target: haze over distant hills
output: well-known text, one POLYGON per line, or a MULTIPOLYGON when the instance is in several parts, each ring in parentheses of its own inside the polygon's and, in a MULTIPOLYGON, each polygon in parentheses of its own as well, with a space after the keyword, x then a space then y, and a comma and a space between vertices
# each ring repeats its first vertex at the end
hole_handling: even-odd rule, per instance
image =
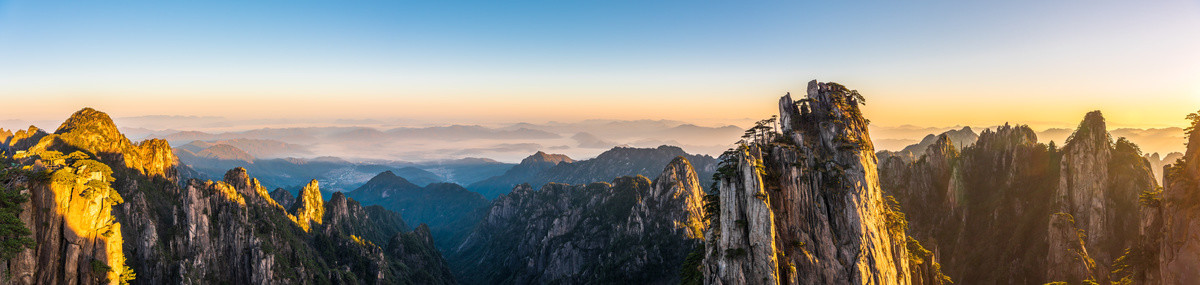
MULTIPOLYGON (((1140 146, 1142 151, 1148 153, 1160 153, 1164 155, 1171 152, 1179 152, 1184 150, 1184 143, 1186 139, 1182 128, 1176 127, 1167 127, 1165 128, 1114 128, 1110 132, 1114 139, 1124 137, 1140 146)), ((877 149, 882 150, 900 151, 906 147, 920 142, 930 134, 940 134, 948 131, 961 129, 966 126, 938 127, 922 127, 909 125, 895 126, 883 126, 871 125, 872 139, 877 149)), ((1074 129, 1074 126, 1063 125, 1065 126, 1050 128, 1035 132, 1039 140, 1045 142, 1054 141, 1061 146, 1074 129)), ((987 129, 996 129, 998 125, 991 126, 969 126, 977 133, 987 129)), ((1014 121, 1013 123, 1022 123, 1014 121)))
MULTIPOLYGON (((473 124, 469 123, 434 123, 405 119, 236 119, 212 116, 138 116, 114 118, 129 139, 163 138, 180 147, 195 141, 233 145, 257 158, 270 158, 334 156, 353 161, 368 159, 383 159, 401 161, 429 161, 473 157, 489 158, 508 163, 517 163, 531 152, 544 151, 565 154, 575 158, 593 157, 615 146, 651 148, 661 145, 679 146, 689 153, 717 155, 726 150, 752 123, 750 119, 732 120, 728 123, 704 124, 671 120, 607 120, 599 119, 570 122, 473 124)), ((919 142, 927 136, 965 127, 960 125, 939 127, 906 125, 901 122, 874 122, 870 126, 873 141, 879 150, 899 151, 905 147, 919 142)), ((1111 131, 1114 137, 1126 137, 1141 146, 1144 152, 1164 154, 1183 150, 1183 129, 1176 127, 1161 128, 1116 128, 1111 131)), ((1037 131, 1040 140, 1062 143, 1074 127, 1065 123, 1037 131)), ((9 119, 0 121, 0 128, 23 129, 30 125, 47 126, 58 122, 9 119)), ((1002 125, 969 126, 976 132, 1002 125)))

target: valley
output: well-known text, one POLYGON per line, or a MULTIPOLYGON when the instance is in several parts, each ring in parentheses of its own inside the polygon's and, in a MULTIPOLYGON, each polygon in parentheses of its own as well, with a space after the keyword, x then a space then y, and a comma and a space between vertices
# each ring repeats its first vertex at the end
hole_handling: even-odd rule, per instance
MULTIPOLYGON (((1043 142, 1029 126, 1008 124, 979 131, 966 127, 924 136, 919 142, 895 151, 875 150, 861 106, 865 98, 844 85, 812 81, 800 100, 786 94, 778 101, 779 115, 759 122, 719 157, 689 153, 677 146, 613 147, 589 159, 538 151, 514 164, 479 158, 408 162, 381 159, 352 161, 334 157, 267 157, 304 148, 289 142, 248 138, 191 141, 176 147, 162 138, 130 142, 107 114, 87 107, 75 113, 52 132, 34 126, 14 132, 3 130, 1 185, 6 198, 5 240, 11 242, 0 265, 10 284, 186 283, 419 284, 947 284, 1010 283, 1185 284, 1195 279, 1194 218, 1193 144, 1184 153, 1144 154, 1137 144, 1110 131, 1101 111, 1088 112, 1064 142, 1043 142)), ((1185 134, 1192 138, 1200 118, 1193 114, 1185 134)))

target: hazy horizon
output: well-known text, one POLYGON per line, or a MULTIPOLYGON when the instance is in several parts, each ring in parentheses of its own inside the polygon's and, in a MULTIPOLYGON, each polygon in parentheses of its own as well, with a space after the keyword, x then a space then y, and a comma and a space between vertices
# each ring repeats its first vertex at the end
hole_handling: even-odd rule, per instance
MULTIPOLYGON (((352 160, 387 160, 415 162, 467 158, 485 158, 514 164, 535 151, 566 154, 577 159, 587 159, 613 147, 655 147, 659 145, 678 146, 689 152, 716 156, 736 141, 741 132, 755 122, 749 118, 713 124, 661 119, 626 120, 592 119, 575 121, 509 122, 466 121, 457 123, 424 121, 408 118, 351 119, 291 118, 234 119, 216 116, 158 115, 123 117, 116 113, 110 114, 119 127, 131 139, 162 138, 170 140, 175 148, 195 140, 208 141, 243 138, 273 140, 305 147, 309 153, 261 157, 261 158, 334 156, 352 160), (336 129, 330 135, 346 130, 369 129, 381 132, 400 129, 426 130, 479 126, 479 130, 464 130, 449 137, 380 140, 371 136, 350 138, 337 141, 322 140, 309 135, 291 140, 245 133, 273 129, 336 129), (548 137, 516 137, 488 138, 489 133, 464 134, 460 132, 509 131, 523 128, 549 132, 548 137), (682 126, 692 126, 695 130, 686 134, 660 132, 682 126), (194 131, 212 135, 208 137, 181 135, 194 131)), ((1037 132, 1039 141, 1045 143, 1053 141, 1061 145, 1079 123, 1030 123, 1011 121, 985 125, 953 125, 947 126, 887 125, 873 121, 869 126, 876 150, 897 151, 918 142, 927 135, 968 127, 977 133, 1003 124, 1028 125, 1037 132)), ((1180 152, 1184 149, 1183 125, 1160 128, 1135 128, 1108 119, 1108 127, 1114 138, 1126 137, 1140 146, 1146 154, 1180 152)), ((36 121, 15 119, 0 119, 0 128, 12 130, 25 129, 29 124, 52 131, 70 114, 65 114, 61 119, 36 121)))

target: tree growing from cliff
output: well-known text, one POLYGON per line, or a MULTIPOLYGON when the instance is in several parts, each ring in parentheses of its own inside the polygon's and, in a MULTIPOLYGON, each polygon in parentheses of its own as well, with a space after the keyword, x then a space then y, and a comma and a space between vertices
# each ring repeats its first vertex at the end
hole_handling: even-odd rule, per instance
MULTIPOLYGON (((1190 138, 1196 131, 1198 126, 1200 126, 1200 110, 1196 113, 1187 114, 1186 119, 1190 121, 1190 125, 1185 130, 1185 138, 1190 138)), ((1190 143, 1190 139, 1189 141, 1188 143, 1190 143)))
MULTIPOLYGON (((1184 173, 1185 165, 1188 163, 1187 156, 1183 156, 1178 159, 1172 164, 1167 166, 1164 172, 1166 177, 1173 177, 1185 181, 1190 184, 1194 184, 1194 177, 1189 177, 1184 173)), ((1190 125, 1184 129, 1185 133, 1185 138, 1190 138, 1197 132, 1197 128, 1200 127, 1200 111, 1186 115, 1186 119, 1190 120, 1190 125)), ((1191 140, 1189 139, 1185 145, 1190 146, 1191 140)))
MULTIPOLYGON (((21 204, 27 202, 29 197, 15 189, 8 189, 0 186, 0 260, 6 260, 12 258, 19 252, 27 248, 31 248, 36 243, 28 236, 32 233, 18 217, 22 211, 21 204)), ((3 180, 7 180, 8 176, 13 169, 9 168, 4 170, 3 180)))

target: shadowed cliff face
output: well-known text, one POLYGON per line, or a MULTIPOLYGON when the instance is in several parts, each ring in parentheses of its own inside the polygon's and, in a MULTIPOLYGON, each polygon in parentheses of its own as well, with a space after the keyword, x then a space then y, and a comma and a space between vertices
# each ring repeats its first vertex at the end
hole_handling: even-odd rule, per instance
POLYGON ((708 232, 702 270, 706 284, 908 284, 915 283, 939 284, 944 281, 936 272, 916 272, 923 269, 933 271, 935 266, 916 266, 933 260, 911 260, 903 215, 885 201, 878 181, 875 155, 866 127, 867 123, 857 107, 862 98, 839 84, 813 82, 809 84, 808 97, 794 102, 789 95, 780 99, 780 134, 772 141, 756 140, 722 156, 723 161, 717 175, 719 212, 708 232))
POLYGON ((611 284, 671 284, 679 282, 680 269, 687 254, 699 245, 704 224, 698 175, 686 158, 676 157, 653 182, 643 176, 617 178, 610 183, 599 182, 586 185, 547 184, 537 191, 525 184, 496 199, 482 221, 451 256, 452 263, 462 282, 470 284, 538 284, 555 283, 578 284, 588 283, 611 284))
POLYGON ((428 224, 441 249, 448 251, 459 244, 481 218, 489 203, 482 195, 468 190, 457 184, 449 183, 432 183, 423 187, 413 184, 389 171, 377 175, 365 184, 346 195, 365 204, 376 205, 401 213, 407 221, 413 224, 428 224))
MULTIPOLYGON (((1164 168, 1164 188, 1159 199, 1152 206, 1151 210, 1159 210, 1161 222, 1161 230, 1155 230, 1155 221, 1143 222, 1147 232, 1151 233, 1149 241, 1154 241, 1152 233, 1161 232, 1162 236, 1156 251, 1151 252, 1160 263, 1155 266, 1148 266, 1146 275, 1153 277, 1157 272, 1162 284, 1194 284, 1200 282, 1200 259, 1200 182, 1200 145, 1200 132, 1195 130, 1200 127, 1200 115, 1192 114, 1187 117, 1193 122, 1187 133, 1188 140, 1187 149, 1183 158, 1164 168)), ((1151 250, 1156 249, 1150 245, 1151 250)))
POLYGON ((1024 126, 1005 126, 983 132, 976 143, 956 155, 947 155, 945 142, 931 145, 924 155, 912 163, 896 158, 887 158, 880 170, 884 191, 895 196, 910 218, 910 233, 927 243, 943 263, 948 274, 964 284, 987 283, 1042 283, 1054 281, 1080 282, 1084 280, 1109 281, 1121 258, 1140 242, 1139 229, 1151 216, 1138 208, 1139 195, 1156 187, 1149 165, 1135 145, 1124 139, 1113 142, 1098 111, 1086 115, 1079 128, 1063 148, 1038 143, 1033 131, 1024 126))
POLYGON ((1135 145, 1122 138, 1114 143, 1106 129, 1104 120, 1099 110, 1087 114, 1079 127, 1063 147, 1060 180, 1055 196, 1055 215, 1051 217, 1050 239, 1049 280, 1079 281, 1089 279, 1105 282, 1110 281, 1109 273, 1115 261, 1136 243, 1142 215, 1139 211, 1138 197, 1141 193, 1154 191, 1157 186, 1150 165, 1135 145))

